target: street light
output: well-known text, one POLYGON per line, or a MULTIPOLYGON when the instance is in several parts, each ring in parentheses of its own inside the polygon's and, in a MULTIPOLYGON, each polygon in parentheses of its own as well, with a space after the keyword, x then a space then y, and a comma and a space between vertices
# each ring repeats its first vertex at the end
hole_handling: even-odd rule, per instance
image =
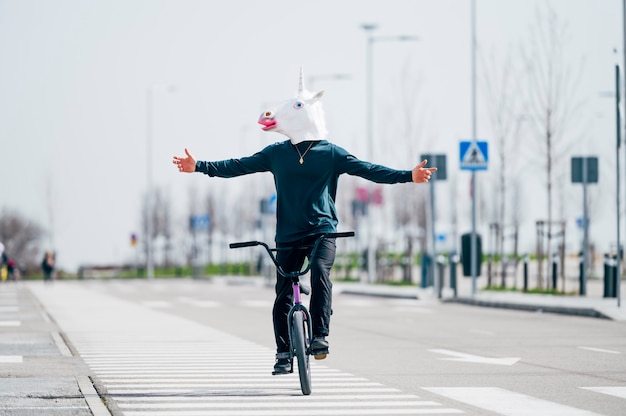
MULTIPOLYGON (((370 23, 360 25, 367 35, 366 62, 366 122, 367 156, 369 161, 373 161, 374 151, 373 128, 373 46, 375 42, 390 42, 419 41, 417 37, 408 35, 386 36, 373 36, 373 32, 379 27, 376 24, 370 23)), ((371 283, 375 281, 376 262, 373 229, 373 218, 371 209, 367 212, 368 232, 367 264, 368 282, 371 283)), ((373 189, 373 185, 370 181, 368 184, 368 192, 371 196, 373 189)))
POLYGON ((146 208, 147 217, 146 220, 146 248, 147 252, 146 261, 146 271, 148 279, 154 279, 154 265, 152 241, 153 227, 153 205, 152 201, 153 187, 152 158, 153 125, 154 113, 154 97, 155 93, 161 91, 168 92, 174 92, 176 88, 172 85, 152 85, 146 89, 146 135, 147 141, 146 146, 147 172, 147 185, 146 208))

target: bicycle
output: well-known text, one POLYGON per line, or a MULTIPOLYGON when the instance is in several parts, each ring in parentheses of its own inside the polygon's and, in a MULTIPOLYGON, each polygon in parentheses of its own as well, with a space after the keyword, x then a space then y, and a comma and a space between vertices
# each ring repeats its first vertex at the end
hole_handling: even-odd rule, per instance
POLYGON ((355 236, 355 232, 341 232, 339 233, 325 233, 320 235, 312 246, 298 247, 298 249, 311 249, 306 267, 299 271, 285 272, 278 262, 274 254, 278 249, 269 247, 266 243, 258 241, 252 241, 233 243, 229 245, 230 249, 256 246, 260 245, 266 250, 281 276, 291 279, 293 291, 293 304, 288 314, 288 331, 290 339, 290 346, 289 357, 291 364, 291 372, 293 372, 293 356, 297 359, 299 377, 302 394, 311 395, 311 378, 309 356, 311 355, 310 344, 313 339, 310 314, 307 308, 302 303, 301 293, 310 295, 310 288, 300 283, 300 277, 308 273, 315 258, 319 244, 325 238, 338 238, 355 236))

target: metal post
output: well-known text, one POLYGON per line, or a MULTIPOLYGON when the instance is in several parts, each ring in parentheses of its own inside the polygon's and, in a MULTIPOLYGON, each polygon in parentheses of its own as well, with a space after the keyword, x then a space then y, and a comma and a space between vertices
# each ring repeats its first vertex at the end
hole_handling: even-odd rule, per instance
POLYGON ((552 287, 556 292, 557 287, 557 283, 558 263, 558 256, 554 255, 553 254, 552 263, 552 287))
POLYGON ((528 271, 529 255, 525 255, 524 257, 523 266, 523 292, 527 292, 528 290, 528 271))
POLYGON ((435 261, 437 257, 436 243, 435 224, 436 219, 435 204, 435 180, 430 180, 430 197, 431 231, 432 257, 431 255, 432 261, 429 268, 429 273, 433 277, 434 285, 434 289, 435 293, 439 294, 441 286, 439 280, 440 279, 435 278, 435 261))
POLYGON ((450 253, 449 257, 450 261, 449 260, 450 267, 449 274, 450 282, 450 286, 453 291, 453 295, 456 299, 457 295, 457 266, 458 262, 457 255, 455 254, 450 253))
POLYGON ((146 147, 147 167, 147 185, 146 208, 146 223, 147 221, 146 230, 146 248, 147 252, 146 263, 146 271, 148 280, 154 278, 153 243, 152 239, 153 227, 152 180, 152 127, 153 111, 152 107, 153 103, 153 91, 152 87, 148 87, 146 94, 146 127, 147 143, 146 147))
POLYGON ((616 292, 618 303, 618 307, 620 307, 621 265, 621 251, 620 220, 620 159, 621 135, 621 121, 619 105, 620 103, 620 80, 619 65, 615 64, 615 71, 616 95, 616 137, 617 141, 616 146, 616 197, 617 241, 617 260, 616 283, 616 292))
MULTIPOLYGON (((623 0, 623 45, 624 63, 623 67, 626 68, 626 0, 623 0)), ((617 297, 618 301, 617 303, 618 307, 621 307, 621 281, 618 281, 617 292, 617 297)), ((626 164, 626 149, 625 151, 625 166, 626 164)), ((619 127, 618 128, 621 132, 621 122, 619 127)), ((624 86, 625 90, 626 88, 626 83, 625 81, 624 86)), ((626 91, 624 95, 626 98, 626 91)), ((621 268, 621 265, 617 266, 621 268)))
MULTIPOLYGON (((373 155, 373 63, 373 39, 372 32, 378 27, 373 24, 362 25, 362 27, 367 33, 366 64, 366 122, 367 154, 368 160, 372 161, 373 155)), ((373 233, 374 224, 371 206, 369 205, 367 215, 368 234, 367 249, 367 279, 369 284, 375 282, 376 265, 375 263, 376 259, 374 245, 374 231, 373 233)), ((372 189, 372 184, 368 182, 368 197, 371 197, 372 189)))
MULTIPOLYGON (((414 41, 418 40, 416 37, 403 35, 397 36, 373 37, 372 32, 377 29, 377 25, 373 24, 364 24, 360 26, 367 32, 366 65, 366 133, 368 148, 367 147, 369 161, 373 161, 374 153, 373 126, 373 46, 376 41, 414 41)), ((370 284, 376 280, 376 261, 374 231, 374 223, 371 206, 367 214, 368 232, 367 265, 368 281, 370 284)), ((368 192, 371 197, 373 189, 373 184, 369 181, 368 188, 368 192)))
MULTIPOLYGON (((472 140, 475 142, 477 138, 476 115, 476 8, 475 0, 471 0, 471 69, 472 87, 471 91, 472 107, 472 140)), ((477 254, 476 218, 476 171, 472 169, 471 176, 472 198, 472 222, 471 245, 471 267, 472 289, 472 297, 476 292, 477 264, 476 258, 477 254)))
POLYGON ((582 157, 583 194, 583 261, 581 275, 581 286, 580 294, 582 295, 586 294, 587 271, 588 263, 588 224, 587 199, 587 185, 588 179, 587 175, 588 171, 587 167, 588 157, 582 157))

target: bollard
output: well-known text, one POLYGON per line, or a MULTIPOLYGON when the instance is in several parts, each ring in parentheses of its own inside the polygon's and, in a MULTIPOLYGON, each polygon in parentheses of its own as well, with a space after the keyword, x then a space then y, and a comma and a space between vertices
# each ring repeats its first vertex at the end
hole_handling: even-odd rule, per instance
POLYGON ((450 255, 450 286, 453 291, 453 295, 456 299, 457 295, 457 282, 456 278, 457 270, 457 265, 459 261, 459 256, 456 254, 452 254, 454 255, 450 255))
POLYGON ((552 287, 555 291, 557 288, 557 260, 558 260, 556 256, 553 257, 552 268, 552 287))
POLYGON ((523 273, 523 277, 524 281, 523 286, 523 291, 526 292, 528 291, 528 266, 529 260, 528 255, 524 255, 523 273))
POLYGON ((583 296, 587 294, 586 293, 584 281, 584 263, 581 256, 581 259, 579 263, 579 295, 583 296))
POLYGON ((604 262, 604 297, 616 297, 616 288, 617 266, 617 262, 612 257, 605 253, 604 262))
POLYGON ((438 293, 437 295, 439 299, 442 298, 442 290, 444 282, 445 259, 445 257, 441 255, 440 255, 438 256, 437 257, 437 270, 438 272, 436 277, 438 280, 438 293))
POLYGON ((430 266, 430 261, 431 263, 430 257, 428 254, 424 253, 422 254, 421 281, 421 287, 424 288, 428 287, 429 280, 428 277, 430 266))

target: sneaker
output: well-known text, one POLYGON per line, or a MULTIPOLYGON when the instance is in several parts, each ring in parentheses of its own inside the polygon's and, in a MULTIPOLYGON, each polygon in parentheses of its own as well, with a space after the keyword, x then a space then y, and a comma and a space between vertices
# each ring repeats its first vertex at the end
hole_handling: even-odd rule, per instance
POLYGON ((326 336, 315 336, 312 341, 310 347, 311 354, 315 357, 313 358, 317 360, 325 359, 329 351, 329 344, 325 337, 326 336))
POLYGON ((273 370, 272 375, 279 375, 288 374, 293 372, 292 361, 289 353, 276 353, 276 362, 273 370))

